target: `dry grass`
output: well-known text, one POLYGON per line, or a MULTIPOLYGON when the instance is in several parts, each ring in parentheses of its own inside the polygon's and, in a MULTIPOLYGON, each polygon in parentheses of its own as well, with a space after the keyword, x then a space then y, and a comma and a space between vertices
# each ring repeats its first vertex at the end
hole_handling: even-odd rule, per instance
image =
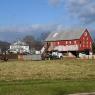
POLYGON ((59 60, 43 61, 12 61, 4 62, 0 62, 0 80, 17 80, 22 79, 20 80, 25 79, 95 79, 95 60, 88 60, 72 59, 65 59, 63 60, 59 60))

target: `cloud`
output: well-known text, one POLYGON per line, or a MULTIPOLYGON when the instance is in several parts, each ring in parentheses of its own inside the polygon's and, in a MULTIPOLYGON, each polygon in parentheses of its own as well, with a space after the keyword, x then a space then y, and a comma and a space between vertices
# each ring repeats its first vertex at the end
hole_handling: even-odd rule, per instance
POLYGON ((23 32, 21 33, 28 32, 26 33, 31 32, 37 31, 38 33, 41 29, 41 31, 48 30, 52 27, 49 27, 49 25, 45 25, 35 24, 36 25, 32 25, 26 26, 28 25, 24 26, 15 26, 11 27, 13 26, 5 27, 0 27, 0 32, 23 32), (47 27, 48 27, 48 28, 47 29, 47 27))
POLYGON ((0 27, 0 32, 14 32, 12 33, 16 32, 20 32, 23 33, 27 32, 28 33, 29 32, 34 33, 32 32, 37 32, 37 33, 41 31, 43 32, 44 30, 44 32, 47 31, 51 31, 55 30, 53 31, 59 30, 63 28, 63 25, 57 24, 49 24, 45 25, 39 24, 33 24, 35 25, 31 25, 27 26, 28 25, 24 26, 15 26, 11 27, 13 26, 5 27, 0 27))
POLYGON ((11 27, 13 26, 5 27, 0 27, 0 40, 12 42, 16 40, 20 39, 27 35, 32 35, 37 38, 39 38, 41 35, 41 33, 45 32, 60 31, 65 27, 61 25, 54 25, 56 24, 52 25, 48 25, 34 24, 36 25, 24 26, 15 26, 11 27))
POLYGON ((58 5, 63 4, 63 7, 64 5, 67 10, 65 11, 68 11, 68 15, 72 15, 70 16, 77 18, 79 20, 81 20, 79 21, 86 24, 90 24, 95 22, 95 0, 49 0, 49 1, 53 6, 57 6, 58 5))
MULTIPOLYGON (((21 39, 27 35, 32 35, 38 39, 40 38, 42 33, 50 32, 57 31, 55 32, 62 31, 67 31, 68 29, 69 28, 63 25, 57 24, 52 25, 48 25, 34 24, 36 25, 24 26, 17 26, 11 27, 13 26, 7 27, 0 27, 0 40, 4 41, 13 42, 21 39)), ((94 31, 93 35, 95 33, 94 31)))
POLYGON ((84 22, 85 24, 89 24, 90 22, 90 24, 94 22, 95 22, 95 0, 67 0, 65 3, 65 5, 69 11, 70 15, 73 15, 71 16, 76 17, 80 19, 80 21, 84 22))
POLYGON ((56 6, 60 5, 61 1, 62 0, 49 0, 49 3, 54 6, 56 6))

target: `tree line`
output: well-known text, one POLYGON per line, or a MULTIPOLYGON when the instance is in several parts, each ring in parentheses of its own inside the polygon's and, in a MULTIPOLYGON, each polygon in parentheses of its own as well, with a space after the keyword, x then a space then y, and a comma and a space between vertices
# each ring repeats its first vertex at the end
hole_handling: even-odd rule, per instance
MULTIPOLYGON (((42 35, 38 38, 40 39, 35 38, 33 35, 27 35, 20 40, 24 42, 29 46, 30 49, 41 50, 42 46, 43 48, 44 41, 49 34, 51 32, 45 32, 40 34, 42 35)), ((9 48, 11 44, 11 43, 3 41, 0 41, 0 48, 1 52, 3 52, 9 49, 9 48)), ((18 38, 18 40, 19 40, 19 39, 18 38)))
MULTIPOLYGON (((37 39, 32 35, 27 35, 20 40, 24 42, 27 44, 27 46, 28 44, 30 49, 41 50, 42 46, 43 48, 44 41, 49 34, 51 32, 45 32, 43 33, 42 33, 39 39, 37 39)), ((0 41, 0 46, 1 52, 5 51, 9 49, 11 43, 3 41, 0 41)), ((93 40, 92 49, 92 50, 95 55, 95 39, 93 40)))

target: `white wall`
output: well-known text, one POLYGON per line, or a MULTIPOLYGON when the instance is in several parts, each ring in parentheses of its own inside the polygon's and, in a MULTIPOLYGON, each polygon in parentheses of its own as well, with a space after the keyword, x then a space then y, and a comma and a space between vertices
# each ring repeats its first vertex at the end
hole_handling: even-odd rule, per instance
POLYGON ((18 52, 20 52, 21 49, 23 52, 29 52, 29 46, 25 46, 15 45, 10 45, 10 50, 18 52))
POLYGON ((64 46, 62 45, 58 45, 60 46, 56 46, 54 49, 54 50, 63 51, 77 51, 78 49, 78 45, 68 45, 64 46))

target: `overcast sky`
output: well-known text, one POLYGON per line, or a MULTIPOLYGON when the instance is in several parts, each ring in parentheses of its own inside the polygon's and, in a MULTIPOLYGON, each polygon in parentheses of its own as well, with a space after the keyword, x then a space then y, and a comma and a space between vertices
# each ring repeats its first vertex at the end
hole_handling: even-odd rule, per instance
POLYGON ((59 29, 67 27, 82 27, 95 29, 94 27, 95 23, 95 0, 0 0, 0 32, 6 31, 7 32, 23 32, 30 31, 28 32, 35 30, 41 29, 45 31, 45 30, 53 27, 55 30, 54 26, 59 29))

